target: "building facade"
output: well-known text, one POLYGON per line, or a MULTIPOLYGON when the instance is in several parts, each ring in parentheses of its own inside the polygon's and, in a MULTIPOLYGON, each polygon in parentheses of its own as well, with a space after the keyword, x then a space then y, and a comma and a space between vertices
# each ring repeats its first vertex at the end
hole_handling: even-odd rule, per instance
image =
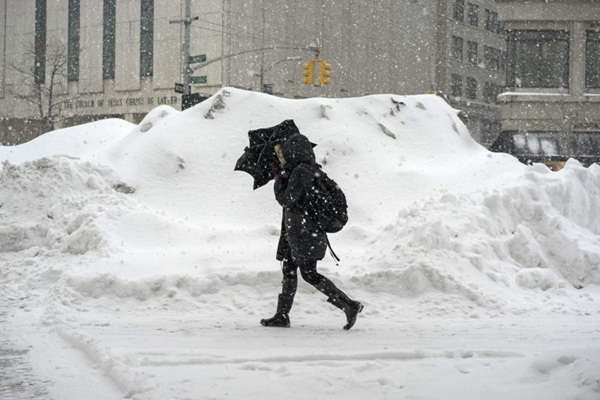
MULTIPOLYGON (((291 98, 322 96, 348 97, 377 93, 417 94, 436 93, 445 96, 452 105, 462 110, 473 134, 481 143, 490 144, 497 132, 498 109, 495 103, 496 95, 504 85, 504 59, 506 43, 498 23, 495 2, 491 0, 378 0, 367 4, 360 0, 191 0, 192 5, 191 44, 193 90, 209 96, 224 85, 265 91, 291 98), (332 63, 332 81, 330 85, 319 87, 303 85, 302 65, 315 54, 315 48, 320 48, 320 57, 332 63)), ((182 81, 182 72, 187 63, 182 54, 184 30, 180 20, 184 17, 186 0, 0 0, 0 135, 5 143, 28 138, 10 136, 30 130, 35 136, 44 115, 57 127, 113 116, 139 121, 152 107, 162 104, 181 107, 181 96, 174 92, 174 83, 182 81)))
POLYGON ((301 2, 290 0, 277 0, 277 6, 263 7, 264 0, 245 0, 241 7, 228 14, 228 29, 233 31, 239 26, 252 33, 248 36, 236 39, 232 34, 226 44, 228 53, 235 54, 251 48, 268 50, 263 52, 251 53, 226 60, 225 73, 228 84, 258 90, 261 81, 268 85, 268 90, 287 97, 305 97, 320 96, 343 97, 382 93, 414 94, 435 93, 444 95, 452 105, 464 111, 467 123, 474 137, 482 143, 490 144, 499 132, 496 96, 504 87, 505 80, 504 61, 506 45, 493 0, 379 0, 366 3, 360 0, 309 0, 301 2), (321 50, 320 57, 332 63, 332 83, 324 87, 303 86, 302 65, 312 55, 311 46, 318 46, 321 50), (294 56, 300 56, 300 60, 294 61, 294 56))
POLYGON ((440 85, 444 93, 449 93, 451 105, 467 113, 467 124, 474 137, 483 145, 490 145, 500 132, 499 117, 499 110, 496 104, 498 94, 504 90, 506 77, 506 44, 503 27, 499 19, 494 0, 480 1, 471 1, 456 0, 446 2, 446 29, 441 39, 446 46, 441 55, 438 64, 442 81, 440 85))
POLYGON ((498 143, 499 148, 516 154, 525 161, 563 161, 570 157, 575 157, 587 163, 600 161, 600 2, 595 0, 568 0, 538 1, 498 0, 499 12, 506 25, 508 40, 508 91, 500 95, 502 134, 498 143))
MULTIPOLYGON (((67 126, 109 117, 117 117, 137 122, 151 109, 162 104, 180 107, 181 98, 174 90, 174 84, 181 81, 183 61, 181 51, 183 25, 171 22, 183 19, 185 9, 183 0, 0 0, 0 138, 4 144, 25 141, 48 129, 48 122, 54 127, 67 126), (53 121, 42 121, 42 116, 53 121)), ((201 54, 213 59, 221 54, 221 35, 220 28, 201 31, 191 45, 191 54, 201 54)), ((193 13, 201 18, 205 26, 222 26, 222 2, 218 0, 193 1, 193 13)), ((205 67, 202 87, 209 91, 221 87, 222 81, 220 65, 215 64, 205 67)))

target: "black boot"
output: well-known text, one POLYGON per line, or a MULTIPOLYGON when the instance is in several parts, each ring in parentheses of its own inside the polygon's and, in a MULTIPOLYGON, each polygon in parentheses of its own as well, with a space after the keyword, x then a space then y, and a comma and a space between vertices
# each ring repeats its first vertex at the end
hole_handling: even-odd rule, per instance
POLYGON ((354 325, 356 321, 358 314, 363 310, 364 306, 362 303, 352 300, 346 295, 340 291, 340 293, 335 296, 330 297, 327 301, 344 311, 346 315, 347 320, 347 324, 342 328, 346 330, 351 329, 354 325))
POLYGON ((276 314, 272 317, 267 319, 261 319, 260 323, 266 327, 284 327, 289 328, 290 326, 289 312, 291 309, 294 297, 282 294, 278 295, 278 301, 276 314))

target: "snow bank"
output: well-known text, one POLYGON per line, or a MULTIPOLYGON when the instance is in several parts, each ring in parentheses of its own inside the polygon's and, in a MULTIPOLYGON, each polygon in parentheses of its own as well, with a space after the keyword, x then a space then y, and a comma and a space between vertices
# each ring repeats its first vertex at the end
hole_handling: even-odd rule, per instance
POLYGON ((4 160, 0 174, 0 252, 16 252, 36 248, 40 251, 56 250, 60 252, 78 255, 100 249, 105 242, 99 221, 105 217, 116 218, 126 203, 124 196, 116 191, 119 182, 110 169, 94 164, 64 156, 54 156, 16 164, 4 160))
POLYGON ((215 294, 237 285, 258 288, 268 288, 277 285, 281 279, 279 271, 270 271, 272 272, 221 274, 211 274, 201 277, 173 275, 133 280, 123 279, 112 274, 105 274, 93 276, 70 276, 66 278, 66 285, 77 298, 95 298, 110 297, 116 299, 133 299, 144 301, 155 298, 173 298, 181 294, 195 297, 205 295, 215 294))
POLYGON ((361 274, 352 278, 359 285, 375 292, 384 291, 407 297, 415 297, 434 291, 449 294, 456 294, 480 306, 491 309, 510 307, 516 310, 524 306, 521 290, 547 291, 556 288, 555 296, 561 297, 565 288, 577 289, 600 284, 600 255, 598 223, 600 195, 599 167, 586 169, 571 161, 562 172, 554 173, 539 166, 530 169, 519 181, 508 186, 470 196, 447 194, 436 200, 403 209, 394 223, 389 225, 370 244, 373 248, 368 267, 360 269, 361 274), (378 272, 367 272, 374 268, 378 272))
POLYGON ((0 148, 2 167, 0 194, 0 252, 16 252, 37 248, 78 255, 119 248, 122 268, 106 269, 100 262, 84 279, 75 268, 65 283, 84 297, 132 297, 143 301, 181 289, 193 294, 231 290, 232 284, 254 286, 265 280, 277 287, 278 268, 265 248, 275 247, 281 211, 274 201, 270 185, 253 193, 249 176, 232 169, 247 143, 247 131, 293 118, 302 132, 317 144, 317 159, 346 192, 349 203, 350 226, 330 238, 346 264, 341 276, 350 278, 361 288, 412 297, 425 296, 433 292, 459 296, 482 307, 499 308, 510 302, 504 299, 529 291, 552 292, 600 284, 600 167, 585 168, 571 160, 561 172, 553 173, 543 166, 526 167, 508 155, 490 153, 473 140, 453 109, 437 96, 378 95, 359 98, 289 100, 227 87, 205 102, 182 113, 164 105, 152 111, 137 127, 112 120, 50 133, 22 146, 0 148), (140 252, 166 254, 178 268, 163 266, 157 261, 147 262, 148 272, 136 276, 131 265, 141 265, 140 252), (193 271, 194 257, 216 260, 193 271))
POLYGON ((232 169, 247 143, 247 130, 278 124, 285 119, 293 118, 303 133, 319 144, 316 150, 318 159, 344 188, 350 199, 351 224, 374 229, 394 217, 399 207, 409 204, 439 188, 441 173, 450 184, 455 183, 467 191, 472 189, 461 184, 457 177, 461 170, 477 176, 477 181, 485 182, 484 177, 466 162, 455 163, 457 159, 476 160, 475 165, 486 161, 489 170, 502 174, 500 158, 487 158, 488 153, 473 140, 453 109, 436 96, 405 96, 383 95, 352 99, 318 99, 292 100, 233 89, 225 89, 207 101, 182 113, 166 107, 159 108, 150 113, 139 126, 124 137, 117 140, 97 157, 113 168, 122 179, 138 189, 138 195, 145 204, 204 226, 237 227, 242 220, 244 225, 256 227, 279 220, 279 210, 273 202, 270 186, 256 192, 247 189, 252 182, 249 176, 232 169), (448 173, 450 166, 456 171, 448 173))
POLYGON ((15 163, 21 163, 47 157, 65 155, 72 157, 90 157, 100 149, 105 146, 120 138, 137 126, 121 119, 107 119, 49 132, 27 143, 17 146, 0 146, 0 160, 15 163))

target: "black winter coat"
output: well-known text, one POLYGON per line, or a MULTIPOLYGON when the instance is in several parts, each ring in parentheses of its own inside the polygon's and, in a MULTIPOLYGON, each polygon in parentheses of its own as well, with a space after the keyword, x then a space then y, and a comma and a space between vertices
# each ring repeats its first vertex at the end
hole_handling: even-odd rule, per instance
POLYGON ((275 179, 274 190, 276 199, 283 208, 283 214, 281 232, 277 252, 277 260, 282 260, 289 255, 294 259, 320 260, 324 258, 327 247, 327 240, 326 233, 321 231, 316 224, 305 212, 303 208, 303 201, 307 192, 312 189, 315 174, 318 169, 311 143, 306 137, 299 133, 290 137, 282 144, 284 157, 286 161, 285 170, 278 174, 275 179))

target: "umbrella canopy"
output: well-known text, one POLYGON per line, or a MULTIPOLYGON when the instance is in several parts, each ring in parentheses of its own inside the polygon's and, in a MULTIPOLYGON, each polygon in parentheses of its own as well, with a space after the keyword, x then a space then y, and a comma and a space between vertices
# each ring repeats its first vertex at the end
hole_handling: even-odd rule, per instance
POLYGON ((254 190, 268 183, 275 176, 274 165, 278 165, 278 161, 274 149, 275 144, 281 143, 291 136, 300 133, 293 120, 286 120, 281 123, 272 127, 248 131, 249 142, 249 146, 244 149, 244 152, 237 162, 234 170, 244 171, 251 175, 254 179, 254 190))

